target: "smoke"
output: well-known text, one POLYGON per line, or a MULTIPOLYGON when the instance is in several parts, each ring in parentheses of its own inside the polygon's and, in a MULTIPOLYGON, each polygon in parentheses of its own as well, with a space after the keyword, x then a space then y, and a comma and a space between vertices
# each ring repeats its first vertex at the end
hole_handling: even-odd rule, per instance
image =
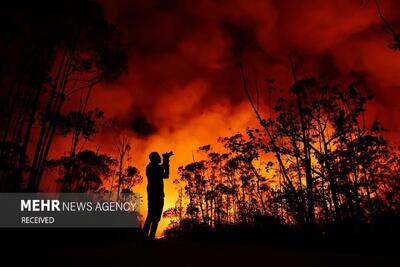
POLYGON ((131 116, 132 116, 132 120, 129 123, 129 128, 140 138, 145 138, 152 135, 156 133, 156 129, 154 125, 150 122, 148 120, 141 110, 136 108, 131 116))
MULTIPOLYGON (((304 71, 307 75, 332 80, 357 76, 366 78, 369 85, 376 95, 376 115, 384 121, 388 113, 393 114, 398 112, 397 104, 395 100, 400 82, 397 78, 400 68, 400 54, 387 48, 387 41, 391 38, 383 28, 373 2, 369 1, 361 6, 361 1, 353 0, 325 1, 321 0, 301 1, 247 1, 241 0, 227 1, 223 0, 217 1, 205 0, 193 2, 180 0, 168 1, 154 0, 150 1, 106 1, 102 1, 109 19, 117 24, 123 35, 130 59, 129 74, 122 79, 118 86, 119 90, 127 92, 133 104, 126 106, 125 117, 134 107, 146 112, 146 118, 159 128, 179 129, 186 121, 200 115, 214 105, 222 103, 232 108, 245 101, 240 81, 239 62, 249 66, 251 79, 259 79, 259 87, 264 88, 263 79, 270 78, 277 80, 281 88, 289 85, 291 81, 287 54, 295 49, 302 57, 304 71)), ((400 28, 400 11, 398 2, 391 0, 381 1, 382 8, 388 20, 392 22, 394 27, 400 28)), ((386 125, 396 132, 400 130, 400 125, 386 125)), ((149 134, 156 134, 150 130, 149 134)))

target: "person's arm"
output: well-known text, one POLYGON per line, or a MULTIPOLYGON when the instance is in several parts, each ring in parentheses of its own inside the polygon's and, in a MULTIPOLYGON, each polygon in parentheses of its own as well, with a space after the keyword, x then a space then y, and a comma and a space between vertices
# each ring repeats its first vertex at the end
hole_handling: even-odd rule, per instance
POLYGON ((169 177, 169 160, 165 160, 164 158, 162 165, 161 164, 162 169, 161 167, 162 171, 162 178, 164 179, 168 179, 169 177))

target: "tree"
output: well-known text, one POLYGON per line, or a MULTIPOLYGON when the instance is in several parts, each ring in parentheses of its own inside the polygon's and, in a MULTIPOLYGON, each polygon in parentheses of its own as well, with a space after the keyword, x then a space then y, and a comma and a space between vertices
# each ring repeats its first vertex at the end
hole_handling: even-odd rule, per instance
POLYGON ((377 120, 368 127, 365 116, 367 102, 374 100, 370 91, 366 89, 362 81, 350 83, 346 86, 338 84, 331 85, 308 78, 300 80, 296 77, 296 67, 293 59, 291 59, 295 84, 291 88, 292 95, 286 98, 278 98, 274 111, 274 120, 271 115, 267 122, 263 119, 249 92, 242 67, 242 71, 245 91, 252 107, 264 130, 268 139, 266 145, 274 155, 279 165, 279 170, 282 180, 282 188, 274 190, 275 200, 282 204, 287 213, 299 223, 303 222, 303 206, 308 208, 307 221, 311 223, 313 213, 310 209, 315 211, 315 219, 320 222, 365 221, 378 210, 388 210, 391 205, 387 202, 383 204, 384 195, 377 192, 387 186, 379 183, 381 177, 390 180, 398 176, 396 172, 382 167, 381 162, 389 166, 396 161, 395 157, 389 160, 392 149, 383 135, 386 131, 377 120), (303 193, 303 184, 306 184, 306 194, 303 193), (384 173, 379 174, 384 169, 384 173))
POLYGON ((71 176, 73 162, 75 159, 77 147, 81 136, 87 141, 88 139, 92 137, 97 133, 99 125, 98 125, 104 118, 104 114, 100 109, 97 109, 86 112, 79 112, 73 111, 68 113, 67 115, 60 118, 59 128, 62 136, 66 136, 72 133, 72 139, 70 153, 69 157, 70 163, 66 166, 63 183, 61 189, 62 192, 68 190, 67 185, 71 176))
POLYGON ((28 191, 35 191, 39 188, 40 182, 54 136, 64 114, 63 103, 79 92, 81 100, 76 113, 87 113, 86 108, 94 87, 97 83, 114 81, 127 68, 127 60, 116 27, 105 20, 102 8, 94 1, 89 0, 57 1, 42 0, 33 2, 21 0, 6 4, 1 12, 3 30, 0 37, 5 45, 0 53, 0 64, 6 71, 0 75, 0 84, 7 90, 2 90, 4 103, 1 108, 4 115, 0 119, 2 148, 0 157, 7 162, 8 169, 2 169, 0 175, 3 190, 21 190, 24 174, 28 169, 28 191), (27 151, 34 151, 29 165, 27 151), (38 135, 31 134, 37 125, 40 129, 38 135), (31 144, 35 147, 27 149, 31 144), (13 158, 6 158, 12 154, 13 158))
POLYGON ((81 97, 79 112, 85 111, 93 86, 102 81, 111 81, 117 78, 126 68, 126 57, 121 48, 117 31, 114 26, 105 21, 102 9, 95 2, 89 1, 82 2, 77 3, 67 3, 61 14, 56 14, 60 16, 56 21, 60 23, 57 30, 63 30, 62 35, 58 36, 57 49, 55 60, 54 74, 50 76, 48 85, 50 94, 45 108, 41 116, 40 123, 41 128, 32 162, 28 185, 28 190, 35 191, 39 186, 42 174, 60 117, 63 104, 70 95, 80 91, 81 97), (82 90, 87 90, 85 95, 82 90))
POLYGON ((62 159, 49 161, 48 168, 57 168, 61 176, 58 180, 64 188, 64 191, 71 192, 97 192, 105 190, 105 184, 109 179, 112 174, 113 168, 116 164, 115 160, 104 154, 99 154, 89 150, 84 150, 76 154, 75 160, 71 161, 69 156, 60 158, 62 159), (68 170, 70 176, 66 183, 65 181, 65 174, 68 170))
POLYGON ((131 165, 132 158, 130 155, 131 147, 128 136, 122 134, 119 139, 117 146, 116 144, 117 161, 118 165, 115 173, 117 178, 117 184, 115 189, 114 182, 114 177, 111 183, 111 191, 116 189, 118 197, 120 192, 132 192, 133 187, 138 184, 143 182, 143 178, 140 173, 140 172, 135 166, 131 165))

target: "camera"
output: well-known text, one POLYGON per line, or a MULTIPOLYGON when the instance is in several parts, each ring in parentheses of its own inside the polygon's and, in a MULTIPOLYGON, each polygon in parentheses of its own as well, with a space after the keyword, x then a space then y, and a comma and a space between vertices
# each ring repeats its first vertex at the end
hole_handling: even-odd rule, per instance
POLYGON ((170 157, 174 155, 172 151, 168 152, 167 152, 163 154, 162 153, 163 158, 168 160, 170 157))

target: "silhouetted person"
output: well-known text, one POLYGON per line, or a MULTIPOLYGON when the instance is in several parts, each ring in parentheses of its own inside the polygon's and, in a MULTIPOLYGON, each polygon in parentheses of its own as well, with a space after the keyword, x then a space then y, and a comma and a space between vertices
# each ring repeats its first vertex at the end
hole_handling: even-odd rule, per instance
POLYGON ((152 152, 149 156, 150 162, 146 168, 146 173, 148 184, 147 183, 148 203, 148 212, 146 220, 144 224, 143 231, 146 237, 151 237, 149 238, 154 240, 156 232, 161 216, 163 208, 164 203, 164 199, 163 180, 169 177, 169 157, 174 154, 171 152, 163 154, 163 161, 161 165, 161 156, 156 152, 152 152))

